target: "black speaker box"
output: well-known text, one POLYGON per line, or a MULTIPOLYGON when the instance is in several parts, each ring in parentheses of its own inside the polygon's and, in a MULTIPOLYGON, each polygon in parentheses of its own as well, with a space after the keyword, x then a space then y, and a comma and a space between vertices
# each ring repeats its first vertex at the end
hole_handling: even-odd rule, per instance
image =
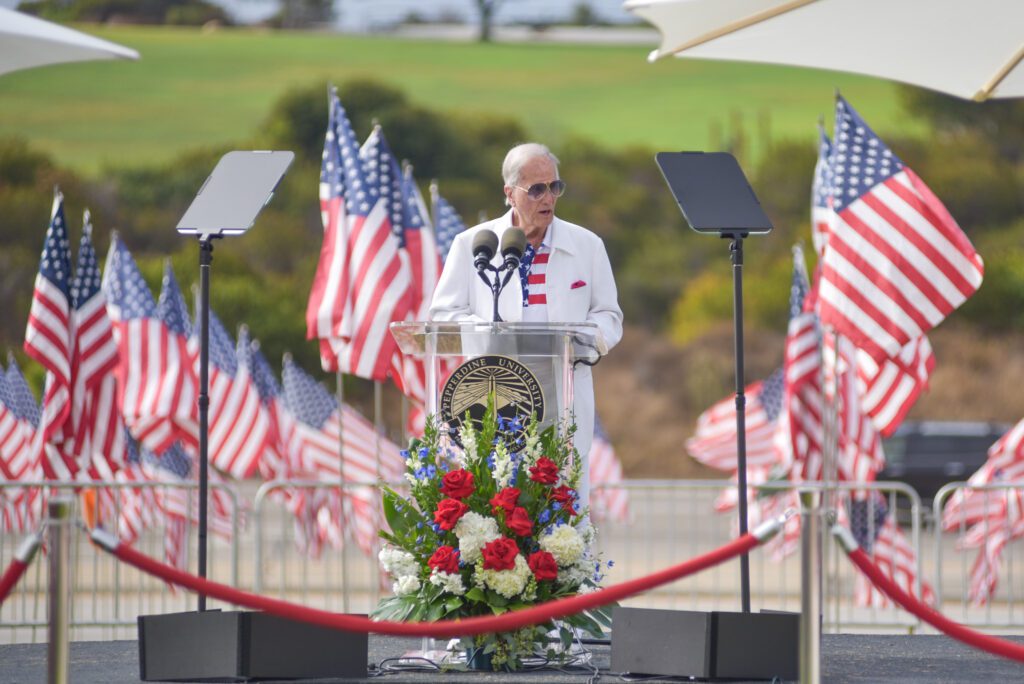
POLYGON ((796 613, 774 612, 749 613, 681 611, 616 607, 613 612, 611 662, 611 671, 687 677, 735 679, 770 679, 796 680, 799 675, 799 631, 800 615, 796 613))
POLYGON ((344 632, 261 613, 212 610, 138 617, 140 677, 143 681, 209 681, 235 679, 279 679, 367 677, 368 635, 344 632))

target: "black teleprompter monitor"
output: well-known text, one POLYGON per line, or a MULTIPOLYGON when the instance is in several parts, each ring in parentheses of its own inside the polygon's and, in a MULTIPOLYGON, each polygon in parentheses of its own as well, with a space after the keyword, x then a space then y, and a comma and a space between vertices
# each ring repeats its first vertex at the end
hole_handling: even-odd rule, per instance
POLYGON ((766 234, 772 230, 772 225, 734 156, 725 152, 658 152, 656 160, 687 222, 697 232, 744 237, 749 234, 766 234))
POLYGON ((246 232, 253 224, 260 211, 271 199, 274 191, 294 158, 292 151, 231 151, 222 156, 178 224, 177 231, 183 234, 208 235, 237 235, 246 232))

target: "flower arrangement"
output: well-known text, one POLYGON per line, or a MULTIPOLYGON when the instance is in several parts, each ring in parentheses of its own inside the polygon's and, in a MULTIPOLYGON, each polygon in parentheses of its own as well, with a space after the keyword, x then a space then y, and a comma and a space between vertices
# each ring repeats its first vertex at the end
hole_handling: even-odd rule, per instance
MULTIPOLYGON (((577 502, 580 466, 569 441, 573 428, 558 436, 552 426, 539 432, 537 422, 497 416, 492 399, 480 423, 467 419, 457 433, 463 449, 448 442, 446 432, 429 420, 422 440, 414 440, 405 455, 411 496, 404 497, 385 486, 383 498, 384 511, 390 530, 379 533, 388 542, 378 556, 384 570, 394 579, 393 596, 383 599, 371 615, 378 619, 424 621, 497 614, 593 590, 606 567, 590 550, 595 533, 577 502)), ((488 657, 494 669, 518 669, 526 657, 565 658, 576 628, 598 638, 610 624, 610 606, 551 622, 506 633, 462 638, 456 647, 488 657), (548 635, 557 630, 558 638, 549 642, 548 635)))

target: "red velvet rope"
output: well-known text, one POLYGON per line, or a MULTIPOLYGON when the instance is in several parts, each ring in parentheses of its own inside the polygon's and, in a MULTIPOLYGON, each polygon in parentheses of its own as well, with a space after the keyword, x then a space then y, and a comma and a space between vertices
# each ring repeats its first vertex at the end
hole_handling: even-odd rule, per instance
POLYGON ((1024 645, 1019 644, 973 630, 946 617, 904 590, 878 568, 860 547, 847 552, 851 560, 874 584, 905 609, 949 636, 974 647, 996 655, 1019 661, 1024 662, 1024 645))
POLYGON ((485 616, 425 623, 377 621, 362 616, 332 613, 254 594, 192 575, 157 561, 120 542, 110 549, 102 536, 93 535, 101 546, 123 561, 147 573, 206 596, 287 618, 337 630, 405 636, 427 636, 447 638, 514 630, 615 602, 708 568, 747 552, 762 542, 752 534, 748 533, 718 549, 655 573, 594 591, 495 616, 485 616))
POLYGON ((0 580, 0 607, 2 605, 12 590, 17 584, 29 564, 28 562, 15 558, 9 564, 0 580))

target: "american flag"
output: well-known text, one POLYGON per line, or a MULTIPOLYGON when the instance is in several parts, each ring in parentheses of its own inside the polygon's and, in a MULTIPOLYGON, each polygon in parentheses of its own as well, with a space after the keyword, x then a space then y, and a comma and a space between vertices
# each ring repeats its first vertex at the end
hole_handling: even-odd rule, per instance
POLYGON ((870 416, 862 409, 857 381, 855 360, 857 351, 850 340, 839 336, 827 336, 825 344, 823 369, 825 378, 826 395, 831 397, 836 406, 838 423, 837 474, 840 479, 853 482, 866 482, 873 481, 878 472, 884 467, 885 461, 881 438, 870 416), (834 350, 838 344, 838 353, 834 350))
POLYGON ((69 479, 73 476, 55 449, 43 449, 46 444, 57 444, 63 441, 65 426, 71 411, 72 358, 74 337, 70 297, 71 261, 68 231, 63 208, 63 196, 56 190, 50 222, 46 233, 23 346, 27 355, 40 363, 47 370, 42 415, 36 439, 45 475, 51 479, 69 479))
POLYGON ((211 465, 236 478, 243 479, 255 473, 265 448, 269 427, 269 420, 261 405, 259 392, 253 383, 248 366, 239 365, 236 347, 229 334, 212 309, 209 313, 209 393, 208 452, 211 465))
POLYGON ((439 194, 437 183, 433 182, 430 187, 432 205, 434 214, 435 232, 438 248, 442 261, 446 260, 455 236, 466 229, 466 225, 453 207, 439 194))
MULTIPOLYGON (((748 402, 745 418, 746 450, 748 468, 771 468, 779 461, 779 453, 775 437, 777 420, 781 412, 785 377, 783 368, 775 370, 768 379, 750 384, 743 390, 748 402)), ((737 471, 737 440, 735 395, 730 395, 703 412, 698 418, 696 432, 686 443, 687 451, 698 461, 720 470, 737 471)))
POLYGON ((812 240, 816 253, 819 258, 823 255, 826 246, 834 215, 831 202, 832 187, 832 171, 831 167, 832 143, 824 129, 819 124, 819 145, 818 156, 814 171, 811 198, 812 240))
POLYGON ((280 404, 281 389, 267 361, 259 349, 259 341, 252 340, 247 325, 241 325, 236 347, 236 356, 240 375, 244 374, 255 390, 259 401, 260 420, 266 424, 263 442, 263 449, 256 461, 258 469, 264 480, 281 478, 286 480, 289 476, 285 460, 285 445, 282 435, 287 433, 289 429, 282 419, 283 408, 280 404))
POLYGON ((108 312, 113 323, 119 354, 117 370, 118 400, 123 418, 130 431, 147 449, 157 452, 165 450, 185 433, 180 425, 189 425, 193 438, 197 435, 196 414, 197 391, 193 371, 192 353, 182 335, 171 331, 158 316, 158 308, 130 253, 118 236, 113 234, 103 277, 103 289, 108 301, 108 312))
POLYGON ((793 460, 803 480, 820 480, 822 467, 824 402, 821 383, 822 343, 821 331, 813 305, 813 297, 808 297, 810 290, 802 248, 793 247, 794 264, 789 303, 789 319, 785 344, 785 401, 787 408, 788 425, 784 426, 793 460))
MULTIPOLYGON (((407 165, 403 174, 401 187, 404 206, 403 224, 405 228, 405 243, 412 274, 412 298, 413 306, 409 319, 423 321, 429 319, 430 302, 440 274, 442 265, 440 254, 435 240, 428 209, 413 176, 411 165, 407 165)), ((426 371, 423 360, 410 357, 402 357, 402 385, 404 393, 421 405, 426 402, 426 371)))
MULTIPOLYGON (((917 592, 918 561, 915 549, 893 520, 893 516, 889 515, 885 519, 879 530, 871 548, 865 551, 882 572, 907 593, 918 597, 923 601, 930 604, 934 603, 935 598, 934 591, 930 584, 921 577, 921 590, 917 592)), ((888 597, 871 583, 862 573, 858 573, 854 589, 856 605, 875 607, 885 607, 891 604, 888 597)))
MULTIPOLYGON (((288 445, 291 456, 300 466, 302 473, 324 481, 371 482, 380 477, 386 481, 400 480, 404 469, 404 462, 396 445, 376 433, 372 424, 348 405, 343 405, 340 411, 335 397, 286 356, 282 373, 285 404, 296 420, 288 445), (342 442, 344 457, 344 474, 343 478, 338 443, 342 442), (378 440, 380 456, 379 463, 377 458, 378 440)), ((369 554, 376 544, 378 528, 376 487, 368 484, 347 489, 354 518, 354 535, 361 548, 369 554)))
POLYGON ((896 356, 907 343, 923 335, 963 302, 981 285, 983 270, 981 258, 943 205, 915 174, 895 156, 843 98, 837 100, 833 155, 831 200, 836 216, 823 258, 819 300, 821 320, 879 361, 896 356))
POLYGON ((92 241, 92 227, 87 210, 83 218, 83 234, 80 242, 74 279, 71 288, 75 334, 73 365, 72 412, 73 440, 65 441, 64 458, 77 458, 80 466, 87 467, 94 462, 103 462, 103 469, 112 473, 125 464, 125 451, 123 422, 116 401, 116 378, 114 373, 118 360, 117 344, 114 340, 112 324, 108 315, 106 298, 101 288, 101 276, 97 257, 92 241))
POLYGON ((608 519, 625 522, 629 516, 629 495, 626 489, 609 486, 622 483, 623 477, 622 466, 609 437, 603 428, 601 421, 595 416, 594 434, 588 458, 591 485, 593 489, 591 500, 592 509, 596 519, 608 519))
MULTIPOLYGON (((971 601, 979 605, 987 603, 997 587, 1002 552, 1008 542, 1024 536, 1024 517, 1021 489, 976 489, 968 487, 957 490, 946 503, 943 513, 942 526, 945 531, 963 531, 961 547, 980 549, 970 573, 969 596, 971 601)), ((968 485, 976 487, 1007 482, 1018 482, 1024 479, 1024 419, 1014 426, 990 447, 986 463, 968 479, 968 485)))
POLYGON ((391 171, 393 159, 379 130, 375 130, 361 152, 336 94, 332 94, 331 121, 327 136, 321 179, 321 203, 325 220, 325 238, 307 309, 307 335, 321 338, 321 359, 324 368, 375 380, 386 380, 392 368, 396 345, 388 329, 389 322, 404 319, 411 308, 409 267, 402 259, 403 233, 401 224, 394 219, 402 213, 399 179, 391 171))
POLYGON ((352 335, 351 318, 348 229, 346 205, 346 193, 362 192, 361 187, 347 188, 345 164, 358 164, 358 156, 353 156, 348 148, 349 157, 343 161, 339 138, 354 139, 354 134, 336 92, 331 88, 329 99, 329 120, 325 139, 319 187, 319 193, 324 235, 319 260, 307 306, 307 339, 332 338, 347 339, 352 335))
MULTIPOLYGON (((6 443, 4 475, 10 480, 38 480, 42 475, 42 467, 37 457, 38 453, 33 446, 41 412, 39 407, 13 356, 9 354, 8 365, 2 385, 4 403, 15 424, 5 423, 11 431, 8 436, 11 441, 6 443)), ((5 489, 2 514, 4 529, 14 532, 24 532, 34 529, 42 514, 42 493, 36 488, 5 489)))
MULTIPOLYGON (((27 475, 33 467, 32 443, 37 425, 25 415, 33 412, 38 414, 38 407, 34 406, 34 398, 29 406, 33 411, 26 411, 22 403, 26 397, 23 393, 20 397, 8 379, 11 369, 0 372, 0 471, 7 481, 16 481, 22 479, 32 479, 27 475)), ((11 368, 15 367, 11 358, 11 368)))

